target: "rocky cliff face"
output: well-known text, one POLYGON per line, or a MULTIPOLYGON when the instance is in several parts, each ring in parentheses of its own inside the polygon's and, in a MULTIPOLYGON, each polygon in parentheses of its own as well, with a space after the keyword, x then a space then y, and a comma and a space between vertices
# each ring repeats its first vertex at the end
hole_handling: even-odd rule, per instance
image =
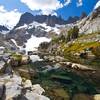
POLYGON ((83 19, 79 21, 76 25, 79 26, 80 32, 81 33, 89 33, 96 32, 100 31, 100 7, 98 7, 98 8, 93 10, 93 11, 90 15, 83 19))
POLYGON ((35 28, 29 29, 21 28, 23 29, 19 29, 13 30, 8 34, 7 35, 6 39, 11 39, 11 38, 16 40, 18 44, 19 45, 23 45, 23 43, 27 42, 27 40, 32 36, 30 35, 34 35, 38 37, 38 36, 43 37, 41 36, 45 36, 46 32, 41 30, 41 29, 36 28, 35 30, 35 28))
POLYGON ((18 23, 15 27, 15 28, 21 26, 23 26, 25 24, 29 24, 35 21, 39 23, 45 23, 49 26, 55 26, 55 24, 60 24, 58 25, 66 24, 66 21, 59 17, 48 15, 50 16, 44 15, 38 15, 34 16, 30 13, 27 12, 23 14, 20 19, 18 23))
POLYGON ((0 25, 0 32, 5 31, 9 31, 9 29, 7 27, 0 25))
POLYGON ((18 45, 22 46, 26 41, 27 43, 27 40, 31 38, 32 35, 38 37, 49 37, 54 35, 52 34, 57 34, 61 33, 59 31, 60 29, 58 28, 62 27, 61 25, 66 23, 67 22, 62 19, 62 18, 54 16, 48 15, 50 16, 44 15, 38 15, 34 16, 30 13, 27 12, 23 14, 20 19, 18 23, 14 28, 14 29, 9 32, 6 36, 6 40, 15 39, 13 40, 17 41, 18 45))
MULTIPOLYGON (((83 12, 80 18, 81 19, 77 21, 77 22, 69 24, 66 24, 65 27, 62 28, 64 33, 65 30, 65 35, 67 31, 74 26, 78 26, 79 30, 79 33, 83 34, 81 33, 83 33, 87 34, 95 32, 99 32, 100 30, 100 6, 99 6, 91 12, 90 15, 86 16, 85 12, 84 14, 83 12)), ((72 17, 69 18, 72 19, 72 17)), ((75 18, 77 18, 76 16, 75 18)))

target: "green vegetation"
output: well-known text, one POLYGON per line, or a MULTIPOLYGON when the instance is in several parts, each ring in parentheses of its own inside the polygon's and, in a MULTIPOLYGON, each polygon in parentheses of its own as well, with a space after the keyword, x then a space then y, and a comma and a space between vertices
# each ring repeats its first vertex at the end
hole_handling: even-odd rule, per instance
POLYGON ((48 48, 49 47, 49 43, 47 42, 42 42, 39 46, 38 50, 39 49, 40 49, 44 50, 48 48))
POLYGON ((79 30, 77 26, 75 26, 69 30, 68 33, 67 38, 67 42, 75 39, 78 38, 79 32, 79 30))
POLYGON ((98 42, 94 42, 80 43, 76 43, 78 42, 74 43, 71 44, 67 47, 60 46, 63 47, 61 48, 65 50, 65 53, 77 53, 90 48, 94 47, 95 50, 96 48, 99 49, 100 43, 98 42))
POLYGON ((13 53, 12 56, 13 59, 17 61, 21 61, 22 59, 22 55, 20 54, 13 53))
POLYGON ((16 67, 20 66, 22 59, 22 55, 20 54, 12 53, 11 57, 11 61, 10 62, 11 66, 16 67))
POLYGON ((66 33, 67 35, 67 37, 64 37, 64 35, 62 35, 53 39, 51 43, 55 45, 56 43, 59 47, 60 48, 55 51, 57 53, 55 54, 60 54, 60 56, 63 56, 69 60, 73 62, 89 65, 98 66, 100 66, 100 64, 98 63, 100 60, 100 32, 97 32, 89 34, 81 34, 79 37, 78 34, 78 29, 79 28, 75 27, 71 29, 66 33))
POLYGON ((63 33, 59 36, 55 37, 52 39, 52 43, 54 43, 61 42, 59 43, 63 42, 67 42, 66 43, 77 38, 78 38, 79 34, 79 30, 77 26, 75 26, 69 30, 66 34, 68 35, 64 36, 66 35, 63 35, 63 33))

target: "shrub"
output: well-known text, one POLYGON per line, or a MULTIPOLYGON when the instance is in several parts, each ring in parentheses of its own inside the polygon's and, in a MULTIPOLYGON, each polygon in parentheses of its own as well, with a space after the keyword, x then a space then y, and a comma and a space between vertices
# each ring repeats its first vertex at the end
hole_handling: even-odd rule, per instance
POLYGON ((49 43, 47 42, 42 42, 39 46, 40 51, 41 49, 44 50, 48 48, 49 47, 49 43))
POLYGON ((71 41, 73 38, 73 40, 77 38, 78 38, 79 32, 79 28, 76 26, 75 26, 69 30, 68 33, 67 37, 67 41, 71 41))

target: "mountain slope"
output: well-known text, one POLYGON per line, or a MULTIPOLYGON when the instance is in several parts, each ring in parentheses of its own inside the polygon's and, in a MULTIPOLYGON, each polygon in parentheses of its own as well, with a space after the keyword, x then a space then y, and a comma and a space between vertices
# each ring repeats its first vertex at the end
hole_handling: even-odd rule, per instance
POLYGON ((98 8, 93 10, 93 11, 90 15, 85 18, 81 20, 76 24, 79 28, 80 29, 80 33, 90 33, 98 31, 100 31, 100 5, 98 8))
POLYGON ((0 25, 0 31, 8 31, 9 29, 7 27, 0 25))
POLYGON ((100 0, 96 3, 96 4, 94 8, 95 9, 97 9, 100 5, 100 0))
POLYGON ((10 31, 9 34, 6 35, 6 39, 8 40, 9 39, 13 39, 19 44, 17 45, 22 45, 27 42, 27 40, 31 38, 32 35, 38 37, 50 37, 54 34, 58 34, 60 33, 59 29, 60 30, 59 28, 62 27, 61 25, 66 23, 66 21, 65 21, 59 17, 48 15, 50 16, 44 15, 38 15, 34 16, 30 13, 27 12, 23 14, 20 19, 18 23, 13 29, 13 30, 10 31))
POLYGON ((53 16, 49 15, 50 16, 44 15, 38 15, 34 16, 30 13, 27 12, 22 15, 17 25, 6 35, 5 40, 9 40, 14 39, 17 43, 20 47, 21 46, 25 45, 29 39, 31 39, 32 36, 40 38, 41 37, 51 38, 55 36, 60 34, 61 33, 66 34, 67 31, 74 26, 78 26, 79 28, 79 32, 82 33, 91 33, 97 31, 99 31, 100 29, 100 7, 97 7, 99 8, 93 10, 93 11, 90 15, 86 17, 86 14, 82 14, 85 16, 81 16, 80 20, 78 21, 76 21, 80 18, 76 16, 77 17, 68 17, 70 18, 66 21, 64 20, 60 17, 53 16), (69 23, 71 24, 66 24, 69 23))

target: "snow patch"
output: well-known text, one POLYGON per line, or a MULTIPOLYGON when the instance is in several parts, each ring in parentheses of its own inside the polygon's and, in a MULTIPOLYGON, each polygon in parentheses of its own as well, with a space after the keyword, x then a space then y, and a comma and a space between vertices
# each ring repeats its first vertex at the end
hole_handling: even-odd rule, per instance
POLYGON ((19 47, 14 39, 11 39, 11 40, 15 45, 15 46, 19 47))
POLYGON ((47 26, 47 24, 46 23, 42 23, 42 24, 34 21, 33 23, 29 24, 28 30, 29 29, 30 29, 34 27, 36 28, 40 26, 41 27, 43 27, 44 31, 48 32, 52 31, 56 33, 56 34, 60 34, 60 29, 58 29, 62 26, 60 25, 56 25, 55 27, 47 26))
POLYGON ((25 29, 29 26, 25 24, 24 25, 17 28, 16 29, 16 30, 24 28, 25 28, 25 29))
POLYGON ((38 47, 40 43, 45 42, 50 42, 52 40, 45 37, 37 37, 32 35, 31 37, 27 42, 26 44, 25 42, 26 48, 25 47, 26 52, 29 51, 33 51, 37 50, 38 47))
POLYGON ((55 26, 56 27, 46 26, 48 25, 44 23, 40 25, 43 27, 44 27, 46 32, 48 32, 52 31, 56 33, 56 34, 60 34, 60 32, 59 28, 55 26))
POLYGON ((18 46, 17 42, 13 39, 10 40, 15 44, 16 48, 17 46, 20 50, 20 51, 24 50, 24 48, 20 46, 18 46))
POLYGON ((61 29, 62 25, 57 25, 56 23, 55 27, 47 26, 47 24, 46 23, 42 23, 42 24, 35 21, 34 22, 28 25, 24 24, 24 25, 17 28, 16 27, 16 31, 18 29, 26 28, 24 29, 29 29, 41 27, 41 30, 43 30, 47 32, 53 31, 54 32, 57 34, 60 34, 60 27, 61 29), (43 27, 43 28, 42 29, 42 27, 43 27))
MULTIPOLYGON (((37 37, 32 35, 30 39, 26 41, 28 42, 26 44, 25 42, 26 48, 21 47, 23 46, 18 46, 16 41, 13 39, 10 40, 15 44, 15 46, 19 48, 21 52, 22 51, 25 50, 27 54, 28 51, 37 51, 37 49, 40 43, 45 42, 50 42, 52 40, 45 37, 37 37)), ((35 57, 36 61, 38 59, 38 60, 42 60, 38 57, 35 57)), ((34 61, 33 56, 31 57, 33 60, 34 62, 35 60, 34 61)))

